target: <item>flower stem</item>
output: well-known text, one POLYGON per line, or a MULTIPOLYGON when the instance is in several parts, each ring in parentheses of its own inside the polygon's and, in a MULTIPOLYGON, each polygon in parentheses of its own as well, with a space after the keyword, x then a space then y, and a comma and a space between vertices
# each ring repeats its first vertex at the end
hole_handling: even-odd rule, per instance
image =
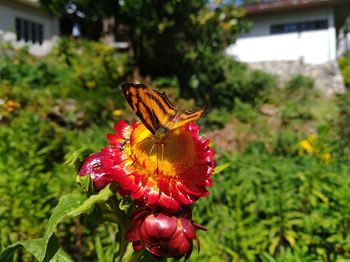
POLYGON ((120 226, 119 245, 119 261, 123 261, 123 258, 127 250, 128 245, 129 243, 126 238, 127 228, 120 226))
POLYGON ((119 206, 119 202, 116 196, 115 195, 110 198, 108 202, 115 216, 115 220, 118 221, 119 229, 118 236, 119 234, 119 250, 118 254, 119 258, 119 261, 122 261, 124 255, 125 255, 127 248, 129 242, 126 239, 126 234, 129 227, 129 222, 127 218, 127 215, 121 210, 119 206))

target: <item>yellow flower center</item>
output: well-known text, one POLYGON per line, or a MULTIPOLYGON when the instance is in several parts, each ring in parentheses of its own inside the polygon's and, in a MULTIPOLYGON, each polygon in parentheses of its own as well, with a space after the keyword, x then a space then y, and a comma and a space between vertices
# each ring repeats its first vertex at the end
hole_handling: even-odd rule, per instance
POLYGON ((192 167, 194 163, 195 151, 193 140, 191 135, 179 128, 172 131, 167 134, 159 134, 153 135, 150 131, 146 129, 144 125, 140 124, 134 131, 130 140, 130 151, 133 162, 137 164, 143 173, 147 173, 150 178, 157 179, 163 176, 175 178, 181 177, 181 175, 192 167))

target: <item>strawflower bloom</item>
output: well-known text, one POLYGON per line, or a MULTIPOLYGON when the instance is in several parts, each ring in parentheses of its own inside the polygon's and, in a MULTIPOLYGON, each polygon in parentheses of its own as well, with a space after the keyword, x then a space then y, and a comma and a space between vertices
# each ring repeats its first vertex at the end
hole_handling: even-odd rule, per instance
POLYGON ((193 248, 193 240, 197 240, 197 246, 199 251, 199 240, 196 234, 196 230, 206 230, 205 228, 192 222, 192 214, 190 208, 185 208, 174 214, 162 211, 153 211, 149 209, 143 209, 135 211, 132 215, 132 225, 127 234, 127 239, 133 243, 134 250, 138 251, 145 248, 153 255, 159 258, 173 257, 177 260, 184 256, 186 260, 191 255, 193 248))
POLYGON ((207 187, 212 185, 212 180, 209 176, 214 172, 215 163, 213 158, 215 153, 213 149, 209 147, 209 140, 199 136, 199 128, 195 123, 190 123, 167 134, 161 137, 155 136, 141 123, 134 123, 130 125, 123 121, 119 121, 115 125, 114 129, 116 133, 107 135, 110 146, 103 148, 102 153, 104 156, 102 160, 103 172, 110 181, 118 182, 120 187, 119 190, 122 195, 127 195, 151 208, 155 208, 159 206, 171 211, 175 212, 179 210, 181 206, 193 204, 199 197, 204 197, 208 195, 207 187))

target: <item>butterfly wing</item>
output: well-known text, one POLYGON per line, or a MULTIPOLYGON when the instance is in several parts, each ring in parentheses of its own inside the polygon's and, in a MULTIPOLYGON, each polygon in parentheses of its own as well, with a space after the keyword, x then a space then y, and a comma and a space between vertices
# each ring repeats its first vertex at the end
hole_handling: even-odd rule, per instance
POLYGON ((141 121, 152 134, 155 134, 157 130, 161 127, 167 127, 173 120, 177 114, 177 109, 173 106, 164 93, 161 93, 155 90, 150 90, 147 86, 143 84, 123 83, 122 86, 123 93, 132 109, 134 111, 141 121))
POLYGON ((184 125, 193 121, 195 121, 201 117, 204 112, 204 108, 202 108, 196 111, 185 111, 185 112, 180 114, 173 119, 173 121, 168 123, 167 128, 171 130, 178 128, 184 125))

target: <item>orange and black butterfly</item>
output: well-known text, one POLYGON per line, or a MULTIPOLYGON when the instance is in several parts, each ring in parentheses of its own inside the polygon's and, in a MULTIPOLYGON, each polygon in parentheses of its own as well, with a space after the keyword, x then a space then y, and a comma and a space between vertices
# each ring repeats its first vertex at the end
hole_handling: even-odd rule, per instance
POLYGON ((204 109, 200 109, 195 111, 191 111, 179 112, 176 107, 174 107, 167 97, 165 93, 161 93, 155 90, 150 89, 144 84, 123 83, 122 86, 123 93, 129 104, 146 128, 154 135, 161 133, 165 134, 190 122, 197 120, 202 116, 204 109))

